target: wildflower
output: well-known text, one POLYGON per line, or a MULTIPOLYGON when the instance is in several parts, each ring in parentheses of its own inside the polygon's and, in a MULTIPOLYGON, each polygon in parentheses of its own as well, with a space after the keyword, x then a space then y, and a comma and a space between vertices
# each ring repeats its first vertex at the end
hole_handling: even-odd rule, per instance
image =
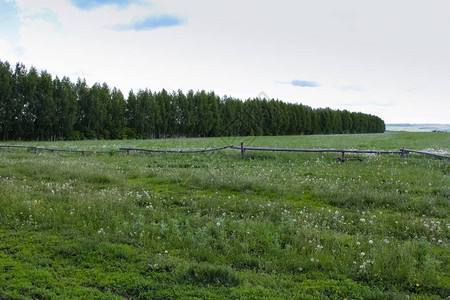
POLYGON ((362 256, 365 256, 365 252, 361 252, 360 255, 360 256, 364 257, 362 256))
POLYGON ((373 244, 373 240, 369 240, 368 242, 369 244, 373 244))

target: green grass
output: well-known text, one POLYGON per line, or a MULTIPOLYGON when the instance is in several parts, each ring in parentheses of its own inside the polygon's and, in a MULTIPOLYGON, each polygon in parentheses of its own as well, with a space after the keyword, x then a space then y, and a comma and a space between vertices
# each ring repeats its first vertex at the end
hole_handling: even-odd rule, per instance
POLYGON ((445 298, 450 296, 450 196, 450 162, 413 154, 402 160, 398 155, 363 155, 363 161, 336 162, 335 154, 250 152, 243 158, 237 150, 195 154, 127 154, 114 151, 120 147, 141 147, 159 149, 196 149, 244 143, 249 146, 396 150, 400 148, 450 150, 450 133, 392 133, 362 135, 147 140, 143 141, 100 141, 25 143, 21 144, 70 149, 107 150, 108 154, 51 153, 0 149, 0 299, 96 298, 101 299, 233 298, 252 299, 327 299, 445 298))

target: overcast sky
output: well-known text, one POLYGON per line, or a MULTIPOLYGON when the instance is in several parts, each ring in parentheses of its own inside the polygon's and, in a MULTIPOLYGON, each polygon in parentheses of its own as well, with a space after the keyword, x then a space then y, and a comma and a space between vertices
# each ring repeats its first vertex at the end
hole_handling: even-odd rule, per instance
POLYGON ((93 0, 0 0, 0 60, 12 63, 21 62, 28 68, 34 66, 39 70, 45 69, 54 76, 68 76, 74 83, 78 77, 85 78, 89 85, 106 82, 110 87, 118 87, 126 96, 130 89, 173 90, 204 90, 244 99, 258 96, 262 92, 270 97, 311 106, 364 112, 379 116, 387 123, 450 123, 450 0, 318 0, 314 1, 292 0, 263 1, 249 0, 93 0))

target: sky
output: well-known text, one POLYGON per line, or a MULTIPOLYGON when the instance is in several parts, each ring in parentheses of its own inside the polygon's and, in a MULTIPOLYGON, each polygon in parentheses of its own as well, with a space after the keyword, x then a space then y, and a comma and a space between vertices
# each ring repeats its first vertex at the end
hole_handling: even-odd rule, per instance
POLYGON ((32 66, 58 77, 68 76, 73 82, 84 77, 89 85, 106 82, 110 87, 117 87, 127 96, 131 89, 136 92, 141 89, 160 90, 204 90, 245 100, 262 95, 288 102, 299 103, 316 108, 329 108, 373 114, 380 117, 387 123, 450 123, 450 0, 318 0, 314 1, 294 0, 259 1, 253 0, 106 0, 0 0, 0 60, 15 65, 18 61, 28 68, 32 66))

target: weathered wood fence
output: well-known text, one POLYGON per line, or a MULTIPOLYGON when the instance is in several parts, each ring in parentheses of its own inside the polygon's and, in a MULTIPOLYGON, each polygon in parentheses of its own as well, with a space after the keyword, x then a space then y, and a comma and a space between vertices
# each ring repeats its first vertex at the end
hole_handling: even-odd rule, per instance
POLYGON ((17 148, 28 149, 34 151, 35 154, 39 153, 39 151, 59 152, 78 153, 84 154, 91 153, 95 154, 98 153, 111 153, 108 151, 104 151, 88 150, 84 150, 64 149, 59 149, 42 147, 34 146, 14 145, 0 145, 0 148, 5 148, 9 150, 12 148, 17 148))
POLYGON ((398 151, 372 150, 341 149, 311 149, 289 148, 279 148, 257 147, 245 147, 243 142, 240 146, 231 145, 218 148, 212 148, 196 150, 157 150, 153 149, 131 148, 119 148, 120 151, 126 151, 129 155, 131 151, 165 153, 196 153, 217 151, 227 149, 231 149, 240 150, 242 156, 244 156, 247 151, 260 151, 283 152, 294 152, 317 153, 339 153, 340 155, 337 159, 343 162, 347 160, 363 160, 360 158, 349 158, 345 156, 346 153, 355 154, 395 154, 399 155, 403 158, 410 153, 414 153, 433 156, 446 159, 450 159, 450 156, 433 153, 402 148, 398 151))
POLYGON ((209 148, 197 150, 161 150, 153 149, 133 148, 119 148, 119 151, 126 151, 128 155, 132 151, 143 152, 164 153, 197 153, 210 152, 222 150, 226 149, 230 149, 234 146, 225 146, 223 147, 213 148, 209 148))
POLYGON ((401 154, 403 158, 406 153, 404 149, 397 151, 372 150, 367 150, 345 149, 311 149, 289 148, 278 148, 256 147, 245 147, 243 142, 240 147, 235 146, 231 146, 232 149, 236 149, 241 151, 241 155, 245 155, 246 151, 261 151, 284 152, 293 152, 316 153, 339 153, 342 155, 338 159, 343 162, 348 159, 345 157, 345 153, 373 154, 401 154))
MULTIPOLYGON (((445 159, 450 159, 450 156, 441 154, 402 148, 398 151, 372 150, 342 149, 312 149, 290 148, 280 148, 258 147, 246 147, 242 142, 240 146, 236 146, 232 145, 214 148, 210 148, 195 150, 175 150, 171 149, 167 150, 161 149, 131 148, 119 148, 118 151, 124 151, 128 154, 133 151, 138 152, 163 153, 198 153, 211 152, 229 149, 240 150, 242 156, 244 156, 247 151, 260 151, 283 152, 293 152, 316 153, 338 153, 341 155, 336 158, 342 162, 349 160, 362 160, 362 158, 346 157, 345 154, 394 154, 399 155, 403 158, 408 154, 412 153, 432 156, 445 159)), ((14 148, 20 148, 32 150, 36 153, 40 151, 61 152, 82 153, 80 154, 95 153, 112 153, 113 151, 82 150, 64 149, 59 149, 42 147, 18 145, 0 145, 0 148, 5 148, 9 149, 14 148)))

